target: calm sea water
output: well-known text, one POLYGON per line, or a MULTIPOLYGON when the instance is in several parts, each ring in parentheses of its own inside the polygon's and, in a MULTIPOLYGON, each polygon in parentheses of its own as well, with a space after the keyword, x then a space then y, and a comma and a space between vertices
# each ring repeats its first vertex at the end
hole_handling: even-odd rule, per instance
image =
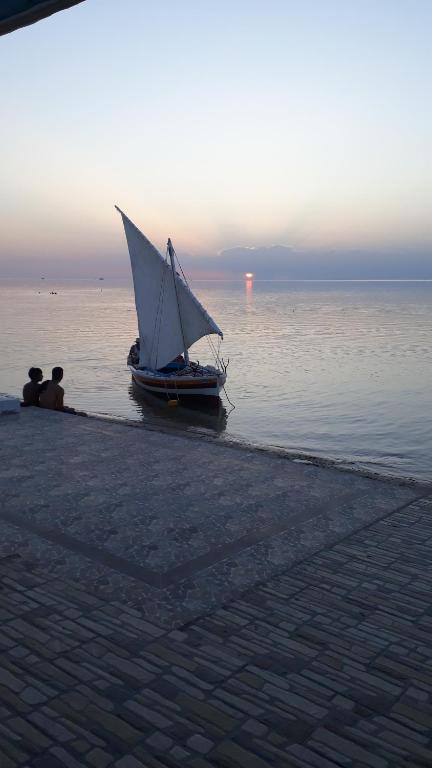
MULTIPOLYGON (((136 317, 131 282, 110 280, 52 281, 47 279, 24 283, 3 280, 0 287, 0 391, 19 394, 29 365, 40 365, 48 377, 52 365, 63 365, 65 372, 66 403, 86 410, 188 429, 199 427, 217 434, 236 436, 257 442, 331 458, 382 473, 432 480, 431 384, 432 380, 432 282, 257 282, 248 287, 242 282, 197 282, 191 287, 224 331, 223 358, 229 359, 227 392, 235 407, 234 411, 224 397, 224 408, 208 413, 198 409, 173 408, 138 395, 133 389, 124 358, 136 335, 136 317)), ((193 349, 192 360, 214 362, 208 340, 201 340, 193 349)))

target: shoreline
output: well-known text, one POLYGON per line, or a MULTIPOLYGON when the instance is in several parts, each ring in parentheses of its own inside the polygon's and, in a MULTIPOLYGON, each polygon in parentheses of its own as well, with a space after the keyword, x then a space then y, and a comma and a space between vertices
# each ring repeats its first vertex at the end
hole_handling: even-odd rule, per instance
MULTIPOLYGON (((195 426, 181 426, 171 425, 135 419, 125 416, 94 411, 84 411, 85 417, 106 422, 163 434, 171 434, 193 439, 200 439, 206 442, 231 446, 240 450, 247 450, 272 455, 290 461, 308 464, 319 467, 329 468, 373 479, 410 486, 418 486, 426 488, 432 488, 432 478, 429 480, 411 476, 393 474, 390 470, 386 472, 376 471, 359 466, 356 462, 341 458, 334 458, 322 456, 285 447, 248 439, 240 435, 235 434, 217 433, 203 427, 195 426)), ((17 397, 8 393, 2 393, 9 397, 17 397)), ((81 416, 78 412, 75 416, 81 416)))
MULTIPOLYGON (((409 486, 418 486, 426 488, 432 488, 432 476, 430 480, 408 475, 400 475, 389 470, 385 472, 377 471, 360 466, 356 462, 341 458, 333 458, 296 450, 291 448, 252 440, 237 434, 215 433, 205 427, 162 424, 158 422, 146 421, 119 415, 94 411, 84 411, 86 418, 119 424, 137 429, 142 429, 163 434, 172 434, 194 439, 199 439, 211 443, 229 445, 234 448, 272 455, 290 461, 301 463, 310 464, 314 466, 333 469, 372 479, 409 486)), ((6 397, 17 398, 21 400, 20 396, 3 393, 6 397)))
POLYGON ((213 434, 204 428, 192 426, 187 428, 156 424, 126 417, 96 412, 86 412, 88 418, 123 424, 130 427, 156 432, 180 435, 194 439, 201 439, 205 441, 230 445, 241 450, 251 450, 260 453, 267 453, 294 462, 308 463, 315 466, 336 469, 340 471, 356 474, 366 477, 405 485, 418 485, 432 488, 432 480, 423 480, 419 478, 387 473, 376 472, 357 466, 350 466, 350 462, 345 459, 335 459, 328 457, 323 457, 292 449, 257 441, 251 441, 239 435, 213 434))

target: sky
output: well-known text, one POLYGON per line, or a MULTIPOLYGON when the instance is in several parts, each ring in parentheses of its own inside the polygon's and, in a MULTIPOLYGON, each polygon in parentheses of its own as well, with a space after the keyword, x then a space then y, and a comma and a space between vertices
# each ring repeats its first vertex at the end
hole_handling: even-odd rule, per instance
POLYGON ((55 275, 79 276, 128 274, 129 265, 121 221, 113 206, 117 203, 163 252, 169 235, 191 275, 233 276, 250 267, 259 277, 432 278, 432 56, 431 52, 432 2, 425 0, 220 0, 217 4, 197 0, 87 0, 77 6, 0 39, 0 276, 55 275))

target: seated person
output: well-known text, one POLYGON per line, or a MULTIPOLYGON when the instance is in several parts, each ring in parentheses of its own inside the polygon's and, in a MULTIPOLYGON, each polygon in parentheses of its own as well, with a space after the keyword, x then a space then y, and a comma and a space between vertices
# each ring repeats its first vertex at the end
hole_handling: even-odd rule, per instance
POLYGON ((28 372, 28 374, 30 381, 25 384, 23 388, 23 401, 22 405, 26 407, 29 406, 39 406, 39 400, 41 388, 41 382, 43 378, 43 374, 41 369, 37 367, 31 367, 28 372))
POLYGON ((43 383, 39 398, 39 403, 41 408, 67 412, 71 413, 75 413, 75 409, 66 407, 63 402, 64 398, 64 389, 59 385, 63 377, 63 369, 60 367, 54 367, 52 370, 52 379, 43 383))
POLYGON ((128 360, 132 365, 136 365, 139 363, 140 351, 140 338, 136 338, 136 343, 131 346, 129 354, 128 360))

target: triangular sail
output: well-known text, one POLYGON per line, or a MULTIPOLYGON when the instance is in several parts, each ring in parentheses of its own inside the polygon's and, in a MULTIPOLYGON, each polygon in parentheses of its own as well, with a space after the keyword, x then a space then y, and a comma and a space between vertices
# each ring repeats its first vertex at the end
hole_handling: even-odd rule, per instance
POLYGON ((140 365, 154 369, 162 368, 203 336, 211 334, 223 335, 221 331, 184 282, 177 276, 177 293, 180 307, 178 306, 172 269, 153 245, 120 209, 116 207, 122 216, 131 262, 140 340, 140 365))

